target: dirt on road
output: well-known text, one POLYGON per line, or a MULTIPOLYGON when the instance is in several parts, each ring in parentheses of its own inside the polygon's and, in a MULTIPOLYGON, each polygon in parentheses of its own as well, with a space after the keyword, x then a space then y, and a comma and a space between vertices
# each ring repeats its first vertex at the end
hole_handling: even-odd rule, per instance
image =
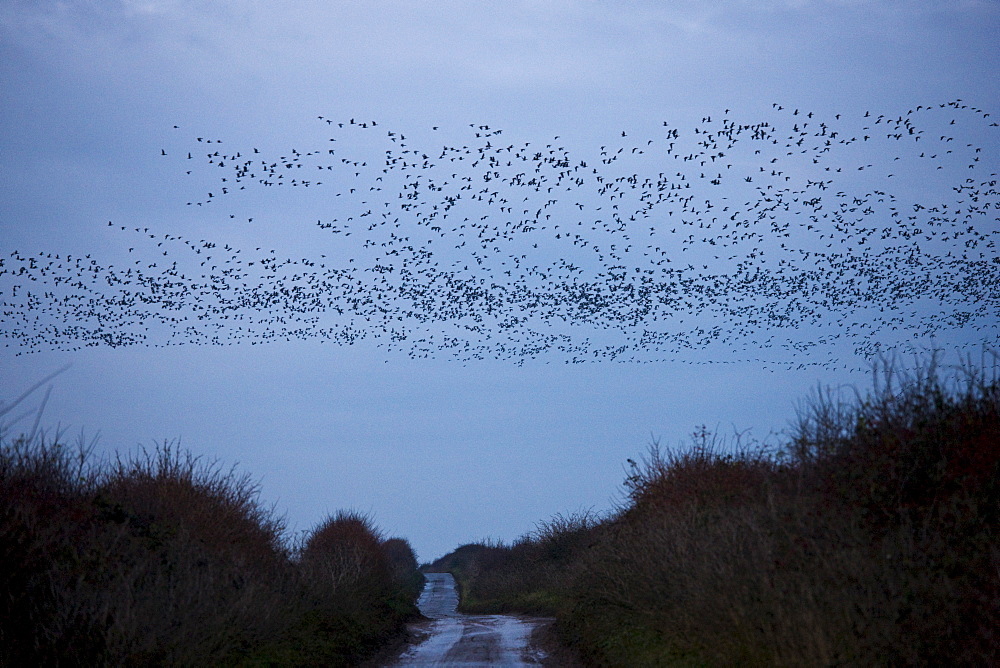
POLYGON ((502 666, 506 667, 572 665, 563 658, 557 659, 551 648, 543 648, 546 628, 551 624, 552 619, 517 615, 468 615, 457 612, 458 596, 453 576, 448 573, 428 573, 425 588, 418 602, 421 613, 429 619, 410 626, 414 641, 395 660, 384 664, 387 668, 425 666, 454 666, 471 667, 502 666))

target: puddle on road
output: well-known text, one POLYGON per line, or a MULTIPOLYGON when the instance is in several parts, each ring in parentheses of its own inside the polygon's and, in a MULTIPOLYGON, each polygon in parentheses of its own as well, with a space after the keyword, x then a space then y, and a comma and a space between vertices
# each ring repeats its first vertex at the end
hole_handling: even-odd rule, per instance
POLYGON ((541 620, 508 615, 467 615, 457 612, 458 596, 453 575, 446 573, 428 573, 426 586, 418 602, 421 612, 432 621, 425 627, 428 634, 421 642, 410 647, 391 667, 450 666, 477 667, 502 666, 514 668, 540 665, 544 656, 542 652, 530 649, 528 644, 532 631, 541 620))

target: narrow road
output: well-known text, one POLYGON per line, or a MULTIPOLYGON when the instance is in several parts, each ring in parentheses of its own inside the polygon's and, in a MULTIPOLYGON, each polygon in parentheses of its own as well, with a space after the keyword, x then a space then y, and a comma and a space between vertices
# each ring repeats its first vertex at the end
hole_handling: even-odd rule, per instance
POLYGON ((431 621, 422 623, 416 631, 423 636, 403 653, 390 667, 433 666, 480 667, 493 666, 516 667, 541 665, 545 656, 544 651, 529 646, 529 640, 536 626, 549 620, 523 616, 501 615, 466 615, 457 612, 458 596, 453 576, 448 573, 428 573, 425 588, 418 602, 419 609, 431 621))

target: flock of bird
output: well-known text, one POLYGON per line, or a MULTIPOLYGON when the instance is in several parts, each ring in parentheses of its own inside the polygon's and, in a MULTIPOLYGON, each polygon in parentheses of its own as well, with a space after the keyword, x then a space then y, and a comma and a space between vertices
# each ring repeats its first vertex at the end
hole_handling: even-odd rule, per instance
POLYGON ((193 136, 185 150, 158 149, 160 156, 210 186, 186 204, 227 231, 236 222, 266 227, 274 206, 252 216, 234 213, 248 202, 297 193, 321 219, 273 222, 292 252, 210 238, 198 239, 141 224, 106 223, 110 231, 129 235, 125 262, 50 250, 30 255, 13 249, 0 258, 0 320, 6 344, 22 352, 95 346, 261 343, 274 340, 315 339, 347 345, 365 340, 418 357, 526 359, 720 362, 750 359, 785 365, 841 365, 845 353, 861 358, 943 339, 961 345, 996 345, 1000 320, 1000 197, 996 159, 999 127, 987 111, 956 101, 887 114, 868 112, 822 119, 812 112, 775 104, 767 121, 741 121, 729 110, 705 117, 689 132, 667 124, 648 131, 615 130, 599 149, 571 152, 568 140, 510 141, 502 130, 475 123, 461 130, 463 139, 431 149, 435 137, 453 136, 435 126, 414 138, 370 120, 318 118, 327 141, 308 150, 274 155, 253 146, 234 150, 220 140, 193 136))

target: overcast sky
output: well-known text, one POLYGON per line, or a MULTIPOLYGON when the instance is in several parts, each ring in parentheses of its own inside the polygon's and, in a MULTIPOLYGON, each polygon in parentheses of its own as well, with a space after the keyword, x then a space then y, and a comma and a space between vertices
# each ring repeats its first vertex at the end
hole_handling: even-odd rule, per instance
MULTIPOLYGON (((576 156, 596 161, 599 146, 651 135, 666 123, 689 134, 709 116, 792 124, 791 109, 862 125, 867 111, 893 118, 916 108, 955 102, 993 115, 960 114, 955 144, 982 146, 974 173, 985 178, 996 169, 1000 89, 997 79, 1000 3, 983 1, 401 2, 191 2, 187 0, 13 0, 0 4, 0 252, 89 256, 103 266, 126 266, 167 254, 133 228, 265 253, 364 261, 315 225, 317 219, 344 221, 363 212, 355 200, 336 201, 337 182, 306 190, 257 188, 209 203, 205 193, 222 187, 198 137, 272 156, 324 148, 334 135, 355 154, 380 159, 392 136, 352 132, 351 118, 411 137, 423 152, 474 141, 475 128, 502 129, 504 143, 564 146, 576 156)), ((750 429, 761 440, 788 427, 799 401, 818 385, 868 387, 867 359, 855 345, 831 345, 783 357, 753 348, 767 337, 736 340, 730 328, 730 341, 651 357, 646 365, 624 358, 567 365, 565 353, 459 359, 445 354, 419 359, 369 338, 355 345, 291 336, 261 344, 75 347, 58 337, 0 339, 0 399, 10 400, 52 371, 73 364, 55 382, 42 424, 95 435, 106 452, 175 439, 195 453, 235 464, 261 480, 262 497, 304 530, 340 507, 370 512, 387 533, 409 538, 423 561, 485 536, 510 540, 557 512, 609 509, 620 497, 624 459, 641 455, 652 439, 677 445, 701 423, 729 434, 750 429)), ((975 329, 940 330, 913 345, 997 343, 997 330, 980 311, 975 329)), ((958 162, 909 183, 906 170, 895 176, 901 200, 958 173, 958 162)), ((9 275, 0 281, 0 302, 21 305, 26 287, 9 275)), ((20 326, 8 312, 0 321, 8 335, 20 326)), ((976 224, 996 228, 995 212, 976 224)), ((878 147, 872 159, 894 159, 878 147)), ((992 245, 979 258, 996 259, 992 245)))

